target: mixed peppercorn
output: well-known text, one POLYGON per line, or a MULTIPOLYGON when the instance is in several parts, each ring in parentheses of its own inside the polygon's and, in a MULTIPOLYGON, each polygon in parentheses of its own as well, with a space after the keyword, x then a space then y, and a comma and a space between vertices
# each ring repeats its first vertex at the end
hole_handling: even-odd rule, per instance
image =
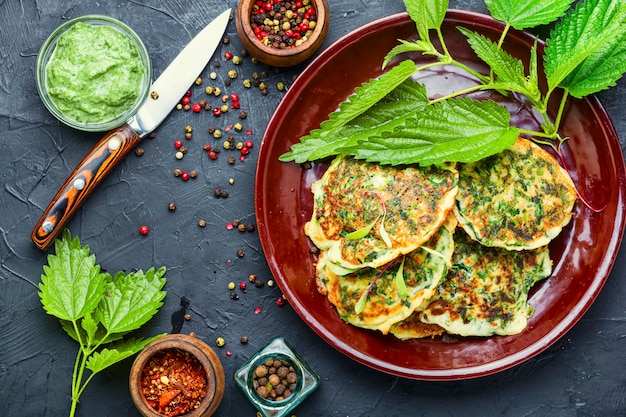
POLYGON ((254 369, 253 386, 257 394, 262 398, 273 401, 282 401, 287 399, 293 394, 297 387, 298 379, 297 374, 293 366, 287 360, 275 358, 276 359, 268 359, 254 369))
POLYGON ((148 404, 157 412, 167 417, 184 415, 198 408, 207 393, 207 375, 204 368, 197 358, 188 352, 177 349, 169 349, 152 356, 142 371, 141 392, 148 404))
POLYGON ((317 24, 317 13, 310 0, 285 1, 281 0, 258 0, 253 3, 250 19, 252 29, 257 39, 267 46, 276 49, 286 49, 299 46, 310 38, 317 24))

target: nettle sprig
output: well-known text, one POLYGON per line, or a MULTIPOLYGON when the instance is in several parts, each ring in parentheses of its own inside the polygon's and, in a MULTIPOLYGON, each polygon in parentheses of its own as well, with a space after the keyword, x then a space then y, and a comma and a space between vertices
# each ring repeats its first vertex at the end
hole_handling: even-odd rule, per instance
POLYGON ((71 386, 71 405, 69 416, 74 416, 79 399, 87 385, 97 373, 137 353, 149 343, 162 335, 142 339, 134 337, 123 339, 129 332, 138 329, 150 320, 162 305, 166 292, 162 290, 165 284, 165 266, 158 269, 151 268, 146 272, 139 270, 128 274, 119 272, 113 276, 102 272, 88 246, 81 246, 78 236, 72 239, 69 230, 64 230, 61 238, 55 241, 55 254, 49 255, 42 275, 39 294, 43 307, 47 313, 60 319, 62 327, 71 338, 78 342, 79 346, 73 371, 71 386), (89 376, 84 375, 86 370, 90 371, 89 376))
POLYGON ((567 100, 571 97, 582 98, 613 86, 626 70, 626 2, 619 0, 586 0, 571 7, 572 0, 486 0, 486 4, 493 18, 506 23, 500 37, 496 42, 466 28, 458 28, 479 58, 490 66, 490 74, 481 74, 454 59, 446 47, 441 27, 448 5, 447 0, 404 0, 406 9, 416 26, 419 39, 414 41, 400 40, 384 59, 383 68, 396 57, 407 52, 417 52, 436 58, 431 62, 417 66, 410 60, 402 61, 379 77, 361 85, 321 126, 300 139, 280 160, 301 163, 338 155, 348 155, 371 162, 394 165, 415 163, 425 165, 447 162, 474 162, 509 148, 521 134, 553 148, 562 160, 561 148, 566 139, 559 134, 567 100), (529 52, 528 74, 522 61, 506 52, 502 46, 511 28, 522 30, 552 23, 559 19, 550 33, 542 59, 548 87, 545 93, 540 92, 538 76, 539 60, 536 43, 529 52), (429 99, 426 87, 409 79, 414 72, 441 65, 455 65, 475 77, 478 82, 473 87, 434 99, 429 99), (527 130, 511 125, 509 111, 492 101, 471 99, 470 93, 486 90, 525 95, 543 118, 541 131, 527 130), (548 113, 548 103, 558 90, 563 92, 556 116, 552 120, 548 113), (439 40, 440 50, 436 48, 431 39, 432 33, 439 40))

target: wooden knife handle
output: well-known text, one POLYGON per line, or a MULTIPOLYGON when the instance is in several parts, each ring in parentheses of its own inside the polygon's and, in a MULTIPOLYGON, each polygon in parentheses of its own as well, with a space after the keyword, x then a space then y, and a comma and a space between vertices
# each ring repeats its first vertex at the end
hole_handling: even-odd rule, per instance
POLYGON ((119 128, 109 131, 91 150, 83 159, 61 187, 42 216, 31 234, 31 238, 36 246, 42 250, 46 250, 80 207, 96 187, 142 139, 127 123, 119 128))

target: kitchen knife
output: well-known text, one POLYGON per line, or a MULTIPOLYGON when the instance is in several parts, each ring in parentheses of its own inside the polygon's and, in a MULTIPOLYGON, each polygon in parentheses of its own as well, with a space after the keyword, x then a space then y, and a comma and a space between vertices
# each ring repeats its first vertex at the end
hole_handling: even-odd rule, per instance
POLYGON ((46 250, 95 188, 108 174, 141 140, 145 136, 154 130, 163 121, 184 95, 208 63, 222 39, 231 15, 231 8, 221 14, 210 23, 197 35, 188 44, 152 85, 150 96, 135 115, 125 124, 106 133, 83 159, 61 187, 45 211, 31 234, 31 238, 38 248, 46 250))

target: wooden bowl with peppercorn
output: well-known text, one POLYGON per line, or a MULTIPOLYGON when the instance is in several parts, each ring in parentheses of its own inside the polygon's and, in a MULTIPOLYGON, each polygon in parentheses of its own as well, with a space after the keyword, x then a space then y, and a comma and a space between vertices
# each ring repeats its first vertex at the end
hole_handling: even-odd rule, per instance
POLYGON ((187 417, 211 417, 220 404, 224 393, 225 379, 223 367, 215 352, 203 341, 191 335, 171 334, 162 337, 149 344, 135 359, 130 373, 129 382, 131 397, 138 411, 145 417, 163 417, 183 415, 187 417))
POLYGON ((326 0, 240 0, 237 7, 236 22, 237 30, 244 47, 253 57, 266 64, 277 67, 285 67, 297 65, 309 58, 321 47, 327 34, 329 25, 329 12, 326 0))

